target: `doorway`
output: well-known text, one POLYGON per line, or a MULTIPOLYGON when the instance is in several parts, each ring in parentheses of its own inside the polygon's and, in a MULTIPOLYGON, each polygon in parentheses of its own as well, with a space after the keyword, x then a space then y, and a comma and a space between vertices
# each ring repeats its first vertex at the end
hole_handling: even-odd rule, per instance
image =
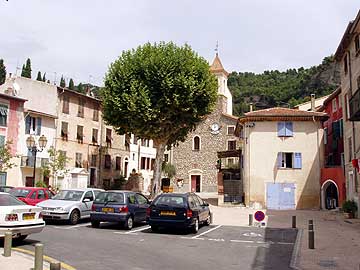
POLYGON ((199 175, 191 175, 191 192, 201 192, 201 176, 199 175))
POLYGON ((96 168, 90 168, 90 186, 93 187, 95 186, 96 178, 96 168))
POLYGON ((328 181, 324 183, 323 188, 323 193, 325 208, 329 210, 332 209, 334 209, 339 206, 338 199, 338 189, 336 185, 333 181, 328 181))
POLYGON ((25 186, 28 187, 34 187, 34 178, 32 177, 28 177, 28 175, 25 179, 25 186))

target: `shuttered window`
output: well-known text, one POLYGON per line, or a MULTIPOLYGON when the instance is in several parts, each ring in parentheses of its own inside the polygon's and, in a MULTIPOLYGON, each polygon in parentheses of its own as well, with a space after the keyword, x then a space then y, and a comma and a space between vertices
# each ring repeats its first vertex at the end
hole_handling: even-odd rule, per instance
POLYGON ((279 152, 277 158, 277 162, 278 168, 288 168, 301 169, 302 167, 302 155, 301 153, 285 152, 279 152))
POLYGON ((30 134, 41 135, 41 133, 42 119, 39 117, 32 117, 28 115, 25 120, 25 134, 30 134))
POLYGON ((5 136, 1 135, 0 136, 0 147, 3 147, 5 144, 5 136))
POLYGON ((278 122, 277 125, 278 137, 292 137, 293 135, 293 123, 291 122, 278 122))
POLYGON ((8 110, 8 106, 3 104, 0 104, 0 126, 7 126, 7 120, 8 110))

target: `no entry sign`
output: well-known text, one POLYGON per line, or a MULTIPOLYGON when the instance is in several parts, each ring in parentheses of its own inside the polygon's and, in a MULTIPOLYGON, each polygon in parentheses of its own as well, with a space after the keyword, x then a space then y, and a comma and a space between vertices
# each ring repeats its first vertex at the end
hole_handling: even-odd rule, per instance
POLYGON ((256 211, 258 212, 255 212, 254 217, 256 221, 260 222, 264 220, 265 219, 265 215, 264 212, 260 211, 256 211))

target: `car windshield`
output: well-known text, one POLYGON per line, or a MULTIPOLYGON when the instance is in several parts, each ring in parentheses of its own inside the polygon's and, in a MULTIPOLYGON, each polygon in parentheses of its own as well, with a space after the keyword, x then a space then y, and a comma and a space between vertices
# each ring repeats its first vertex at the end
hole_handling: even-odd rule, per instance
POLYGON ((64 190, 61 191, 53 197, 50 199, 57 200, 61 200, 76 201, 80 201, 82 196, 84 192, 82 191, 64 190))
POLYGON ((10 189, 9 193, 14 196, 17 197, 21 197, 25 198, 30 193, 30 189, 25 189, 15 188, 11 190, 10 189))
POLYGON ((26 204, 19 200, 15 197, 8 194, 0 194, 0 206, 7 206, 22 205, 26 205, 26 204))
POLYGON ((184 207, 185 205, 185 198, 181 196, 169 196, 165 195, 157 198, 154 202, 154 206, 163 205, 177 207, 184 207))
POLYGON ((115 192, 100 192, 97 196, 95 200, 95 203, 110 203, 108 204, 115 203, 119 203, 123 204, 124 202, 124 195, 123 193, 115 192))

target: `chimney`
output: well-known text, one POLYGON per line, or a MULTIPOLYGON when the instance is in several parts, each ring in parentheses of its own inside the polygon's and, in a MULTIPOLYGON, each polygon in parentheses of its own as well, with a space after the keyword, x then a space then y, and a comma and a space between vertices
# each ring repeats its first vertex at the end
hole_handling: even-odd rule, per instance
POLYGON ((315 94, 311 94, 311 111, 315 111, 315 94))
POLYGON ((250 107, 250 112, 254 111, 253 110, 253 103, 249 103, 250 107))

